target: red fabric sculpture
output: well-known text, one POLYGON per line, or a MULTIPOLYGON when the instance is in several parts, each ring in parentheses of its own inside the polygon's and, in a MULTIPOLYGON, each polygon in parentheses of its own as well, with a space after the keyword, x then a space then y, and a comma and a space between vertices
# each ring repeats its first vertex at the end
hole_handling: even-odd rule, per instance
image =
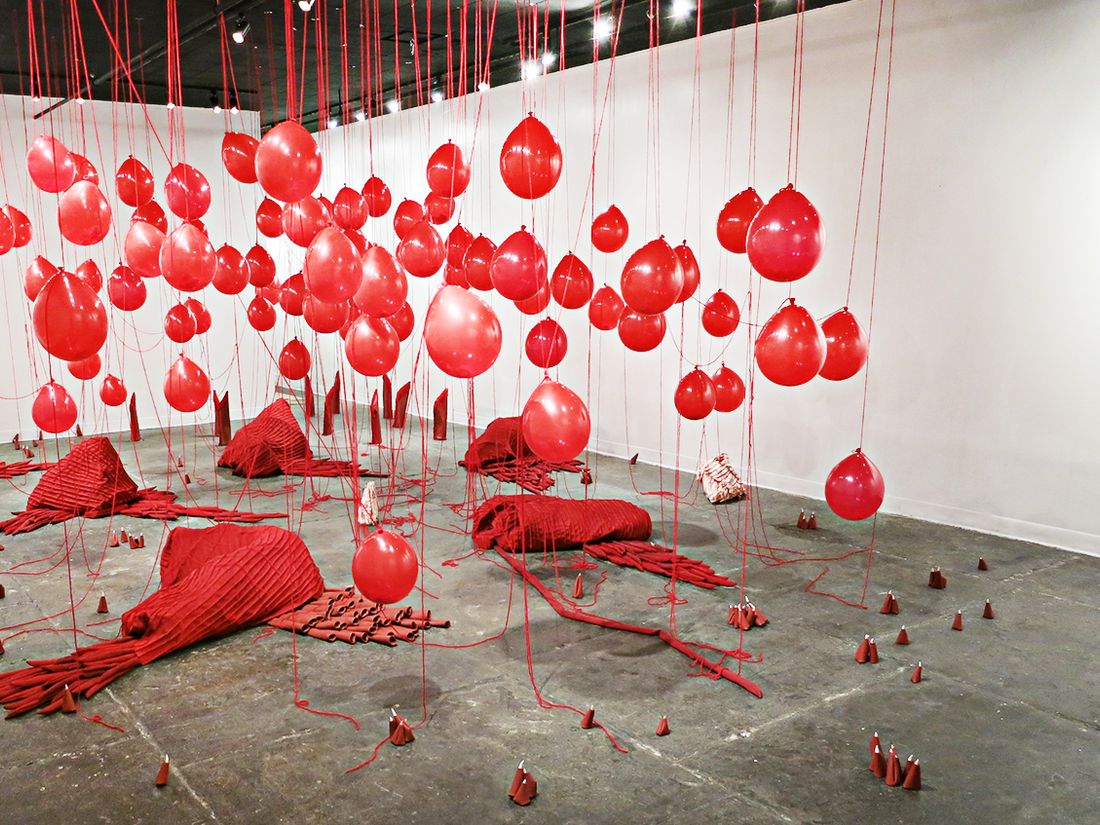
POLYGON ((539 552, 579 549, 586 544, 607 541, 647 540, 652 530, 652 522, 645 510, 622 500, 572 500, 548 496, 498 495, 487 500, 475 511, 473 519, 473 541, 482 549, 493 547, 511 552, 539 552))
POLYGON ((549 473, 557 471, 580 472, 581 462, 574 460, 558 464, 545 461, 537 456, 526 443, 522 435, 520 417, 494 419, 470 446, 460 464, 469 471, 493 477, 501 481, 514 483, 523 489, 533 492, 542 492, 555 484, 549 473))
POLYGON ((255 522, 266 518, 283 518, 285 513, 249 513, 215 507, 195 506, 191 507, 175 504, 176 493, 149 488, 140 490, 127 473, 114 447, 106 436, 96 436, 74 446, 68 455, 44 473, 29 497, 26 510, 1 523, 0 530, 9 535, 31 531, 48 524, 58 523, 76 517, 95 518, 118 515, 171 520, 184 516, 191 516, 219 521, 255 522))

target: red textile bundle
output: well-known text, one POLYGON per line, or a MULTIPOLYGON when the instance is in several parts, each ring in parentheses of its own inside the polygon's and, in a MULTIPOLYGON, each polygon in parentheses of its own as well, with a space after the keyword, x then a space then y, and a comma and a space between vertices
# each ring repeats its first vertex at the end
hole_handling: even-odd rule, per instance
POLYGON ((556 471, 580 472, 581 463, 576 460, 558 464, 545 461, 537 456, 529 447, 522 435, 520 417, 494 419, 470 446, 460 464, 470 472, 491 476, 501 481, 511 482, 530 492, 543 492, 555 483, 549 473, 556 471))
POLYGON ((25 475, 33 471, 45 470, 53 465, 47 462, 34 462, 28 460, 10 463, 0 461, 0 479, 8 479, 25 475))
POLYGON ((220 525, 203 529, 175 528, 169 535, 161 557, 161 589, 122 616, 120 638, 83 648, 60 659, 27 662, 30 667, 0 675, 0 702, 9 710, 8 719, 38 708, 43 714, 59 709, 66 684, 73 696, 90 697, 130 670, 198 642, 257 625, 304 604, 323 593, 323 580, 304 543, 290 531, 271 526, 220 525))
POLYGON ((29 497, 26 510, 1 523, 0 530, 7 534, 28 532, 48 524, 58 523, 76 517, 96 518, 112 515, 122 515, 170 520, 183 516, 192 516, 220 521, 237 521, 252 522, 267 518, 286 517, 283 513, 259 514, 226 510, 222 508, 200 506, 190 507, 174 504, 175 493, 148 488, 139 490, 124 468, 118 454, 107 437, 96 436, 74 446, 68 455, 44 473, 29 497))
POLYGON ((494 547, 510 552, 532 552, 578 549, 587 544, 605 541, 631 541, 648 539, 653 526, 648 513, 635 505, 619 500, 572 500, 546 496, 500 495, 489 499, 476 510, 473 517, 473 540, 482 550, 494 547))
POLYGON ((340 641, 353 644, 371 642, 395 647, 399 641, 414 642, 422 630, 435 627, 442 628, 450 627, 450 621, 433 619, 430 611, 416 612, 410 607, 393 608, 371 602, 357 595, 354 586, 340 590, 327 590, 317 599, 301 607, 269 620, 268 625, 331 642, 340 641))

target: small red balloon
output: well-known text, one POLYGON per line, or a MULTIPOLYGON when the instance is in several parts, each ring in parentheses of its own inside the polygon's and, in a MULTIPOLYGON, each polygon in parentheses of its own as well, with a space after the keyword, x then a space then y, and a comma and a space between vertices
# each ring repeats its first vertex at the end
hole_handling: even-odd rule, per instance
POLYGON ((196 325, 195 318, 184 304, 176 304, 168 310, 165 316, 163 325, 166 336, 175 343, 185 343, 193 338, 196 332, 196 325))
POLYGON ((211 201, 211 194, 208 179, 198 170, 185 162, 174 165, 164 183, 165 198, 169 208, 175 215, 186 220, 200 218, 208 211, 211 201))
POLYGON ((334 199, 333 214, 334 222, 344 230, 358 230, 365 224, 368 215, 366 198, 359 192, 347 186, 343 186, 334 199))
POLYGON ((560 324, 550 318, 546 318, 534 325, 528 333, 525 343, 525 350, 528 358, 534 365, 547 369, 557 366, 563 359, 567 350, 567 337, 560 324))
POLYGON ((748 187, 730 199, 719 213, 716 230, 718 239, 723 248, 731 252, 738 253, 746 252, 747 237, 750 225, 764 204, 754 188, 748 187))
POLYGON ((46 284, 52 277, 61 271, 42 256, 36 256, 27 267, 24 278, 24 292, 29 301, 33 302, 46 284))
POLYGON ((538 291, 531 297, 523 300, 513 301, 519 311, 527 315, 537 315, 545 311, 549 305, 551 300, 551 294, 548 280, 543 282, 538 291))
POLYGON ((608 331, 617 327, 623 314, 625 305, 618 294, 612 287, 605 285, 595 292, 589 305, 588 313, 590 322, 595 328, 604 331, 608 331))
POLYGON ((308 247, 320 232, 329 225, 329 215, 324 205, 318 198, 307 197, 296 202, 287 204, 282 213, 282 230, 291 241, 300 247, 308 247))
POLYGON ((825 361, 819 373, 824 379, 836 381, 844 380, 853 376, 861 370, 866 363, 868 355, 868 338, 857 320, 846 307, 832 314, 821 323, 821 330, 825 337, 827 350, 825 361))
POLYGON ((416 583, 419 572, 419 563, 415 551, 403 537, 385 530, 379 530, 368 535, 355 551, 352 561, 352 577, 356 587, 365 599, 382 604, 392 604, 407 597, 416 583))
POLYGON ((115 175, 115 181, 116 191, 120 200, 128 206, 137 208, 151 201, 154 195, 154 180, 150 171, 147 166, 133 157, 129 157, 120 166, 115 175))
POLYGON ((101 358, 97 352, 86 358, 78 361, 69 362, 67 366, 70 373, 73 377, 82 380, 89 380, 95 377, 99 374, 102 365, 101 358))
POLYGON ((23 212, 10 204, 5 207, 6 213, 12 224, 14 235, 14 239, 13 244, 15 248, 21 248, 27 245, 31 241, 32 235, 32 226, 28 216, 23 212))
POLYGON ((810 381, 822 368, 826 355, 826 344, 824 336, 808 311, 796 304, 793 298, 768 320, 759 333, 755 347, 755 357, 762 373, 772 382, 785 386, 797 386, 810 381))
POLYGON ((666 329, 666 322, 663 314, 640 314, 627 306, 619 319, 618 332, 620 339, 628 349, 638 352, 644 352, 652 350, 658 346, 664 337, 666 329))
POLYGON ((680 262, 683 275, 683 286, 675 303, 683 303, 694 295, 698 288, 701 280, 701 274, 697 259, 685 240, 673 249, 680 262))
POLYGON ((739 309, 734 299, 721 290, 717 290, 706 302, 702 315, 702 324, 705 331, 709 334, 716 337, 725 337, 732 334, 738 328, 740 316, 739 309))
POLYGON ((470 244, 463 259, 463 266, 468 281, 471 287, 483 291, 491 290, 493 286, 490 270, 491 262, 497 248, 491 239, 483 235, 479 235, 470 244))
POLYGON ((224 166, 231 176, 241 183, 250 184, 257 182, 256 163, 256 153, 260 142, 249 135, 230 131, 223 136, 221 147, 221 155, 224 166))
POLYGON ((390 252, 381 246, 376 245, 368 248, 362 259, 362 275, 360 284, 353 298, 355 305, 363 312, 373 317, 388 317, 399 311, 406 301, 408 290, 407 279, 398 262, 390 252))
POLYGON ((14 246, 15 240, 15 230, 10 218, 6 210, 0 210, 0 256, 6 253, 14 246))
POLYGON ((271 198, 265 197, 257 209, 256 216, 256 227, 265 237, 276 238, 283 234, 283 207, 271 198))
POLYGON ((120 406, 126 401, 127 395, 127 390, 122 380, 114 375, 108 374, 104 378, 99 391, 100 398, 106 405, 114 407, 120 406))
POLYGON ((455 225, 449 233, 446 240, 446 246, 447 262, 454 267, 462 267, 465 256, 475 237, 459 223, 455 225))
POLYGON ((456 207, 456 201, 452 199, 444 197, 432 192, 427 195, 424 202, 425 213, 431 223, 439 225, 447 222, 453 217, 456 207))
POLYGON ((539 457, 551 463, 565 463, 575 458, 587 445, 591 430, 589 412, 582 399, 567 387, 559 383, 546 379, 533 391, 522 411, 521 427, 524 440, 539 457))
POLYGON ((196 335, 205 334, 210 328, 212 323, 212 319, 209 311, 203 303, 196 298, 191 297, 184 300, 184 305, 194 318, 196 335))
POLYGON ((58 222, 62 235, 72 243, 85 246, 98 243, 105 238, 110 229, 112 216, 110 207, 103 194, 95 184, 85 180, 80 180, 73 184, 60 198, 58 208, 58 222))
POLYGON ((276 268, 275 263, 269 252, 263 247, 257 244, 250 248, 244 257, 247 265, 249 274, 249 284, 261 288, 272 284, 276 277, 276 268))
POLYGON ((76 179, 77 169, 72 156, 62 143, 49 135, 39 135, 32 143, 26 156, 29 173, 35 185, 44 192, 55 193, 67 190, 76 179))
POLYGON ((806 197, 789 185, 774 196, 757 214, 749 229, 747 245, 748 258, 753 267, 762 277, 779 282, 790 282, 806 276, 820 260, 824 239, 824 232, 818 212, 806 197))
POLYGON ((112 305, 123 311, 135 311, 145 304, 147 296, 147 290, 144 282, 139 275, 125 265, 121 265, 113 271, 108 281, 107 288, 108 297, 112 305))
POLYGON ((393 225, 395 233, 399 239, 403 239, 406 233, 415 225, 425 220, 425 214, 423 206, 414 200, 405 199, 397 207, 394 214, 393 225))
POLYGON ((63 386, 52 381, 40 388, 32 405, 32 420, 44 432, 54 434, 63 432, 71 428, 76 422, 78 412, 75 403, 63 386))
POLYGON ((444 273, 444 283, 454 285, 468 289, 470 286, 465 274, 465 270, 460 266, 454 266, 449 263, 445 266, 444 273))
POLYGON ((593 297, 594 283, 591 271, 583 261, 572 253, 567 253, 555 268, 551 277, 551 295, 557 303, 567 309, 577 309, 584 306, 593 297))
POLYGON ((89 287, 92 291, 97 293, 101 290, 103 283, 103 276, 98 266, 93 260, 89 259, 84 261, 76 267, 74 272, 75 276, 89 287))
POLYGON ((186 413, 193 412, 204 406, 210 397, 210 381, 203 369, 185 356, 181 354, 168 370, 164 380, 163 389, 166 400, 176 410, 186 413))
POLYGON ((711 378, 715 393, 715 409, 719 412, 732 412, 739 408, 745 399, 745 387, 743 381, 738 374, 723 364, 715 372, 711 378))
POLYGON ((646 244, 629 256, 622 273, 621 280, 622 297, 626 305, 640 313, 655 314, 663 312, 675 304, 684 286, 684 276, 679 259, 674 250, 662 237, 646 244))
POLYGON ((309 292, 323 302, 334 303, 342 302, 352 297, 359 287, 362 277, 362 259, 355 246, 338 228, 328 227, 319 232, 307 250, 303 270, 309 292))
POLYGON ((410 305, 406 302, 397 313, 386 318, 393 327, 398 336, 399 340, 403 342, 409 338, 414 330, 415 322, 415 317, 410 305))
POLYGON ((33 326, 38 340, 50 354, 64 361, 75 361, 87 358, 101 349, 107 338, 107 317, 105 308, 95 292, 72 274, 61 272, 46 283, 35 300, 32 311, 33 326))
POLYGON ((341 329, 348 320, 349 308, 348 302, 344 301, 333 303, 323 302, 313 295, 309 295, 303 302, 303 317, 308 327, 319 333, 325 334, 335 332, 341 329))
POLYGON ((260 296, 256 296, 250 303, 247 309, 246 315, 251 326, 258 331, 267 331, 273 328, 276 322, 276 314, 272 304, 260 296))
POLYGON ((674 404, 679 414, 684 418, 690 420, 700 420, 706 417, 716 408, 716 392, 711 377, 697 367, 681 378, 674 395, 674 404))
POLYGON ((400 352, 400 342, 396 332, 387 320, 362 315, 352 323, 344 339, 344 350, 348 363, 360 374, 370 377, 379 377, 391 371, 397 363, 400 352))
POLYGON ((93 164, 85 157, 76 153, 70 153, 76 169, 76 174, 74 182, 79 181, 87 181, 98 187, 99 183, 99 177, 98 172, 93 164))
POLYGON ((436 293, 429 306, 424 322, 424 339, 430 358, 445 373, 456 378, 472 378, 483 373, 493 365, 500 353, 502 337, 500 323, 492 309, 474 293, 454 285, 446 285, 436 293))
POLYGON ((280 353, 278 361, 280 372, 288 380, 300 380, 308 374, 311 366, 311 358, 308 349, 298 338, 294 338, 284 346, 280 353))
POLYGON ((884 480, 876 465, 858 449, 837 464, 829 473, 825 483, 825 498, 831 510, 840 517, 852 521, 865 519, 875 514, 881 506, 884 498, 885 489, 884 480))
POLYGON ((135 209, 131 217, 131 223, 140 222, 148 223, 156 227, 162 234, 166 234, 168 231, 167 217, 160 205, 154 201, 150 201, 135 209))
POLYGON ((281 307, 288 315, 299 316, 303 315, 303 305, 306 295, 306 288, 303 273, 297 273, 290 276, 282 283, 278 300, 281 307))
POLYGON ((224 294, 231 295, 240 294, 248 284, 250 275, 248 264, 238 250, 227 243, 216 251, 217 264, 212 284, 216 290, 224 294))
POLYGON ((408 273, 416 277, 429 277, 438 272, 446 257, 446 250, 437 230, 427 221, 420 221, 409 229, 400 240, 396 252, 397 259, 408 273))
POLYGON ((165 234, 152 224, 142 221, 131 222, 124 240, 124 255, 127 265, 142 278, 152 278, 160 275, 160 253, 165 240, 165 234))
POLYGON ((591 228, 591 240, 596 249, 605 253, 612 253, 622 248, 628 239, 629 229, 626 217, 617 206, 613 205, 594 219, 591 228))
POLYGON ((562 168, 562 150, 550 131, 540 120, 530 114, 519 123, 506 138, 500 153, 500 171, 505 184, 513 194, 526 199, 537 199, 549 193, 559 180, 562 168))
POLYGON ((453 199, 462 194, 470 183, 471 169, 464 159, 461 149, 455 144, 449 141, 436 149, 429 158, 426 171, 427 182, 431 191, 442 198, 453 199))
POLYGON ((521 301, 535 296, 547 281, 547 258, 544 249, 534 236, 523 227, 518 231, 513 233, 498 246, 490 262, 490 274, 493 285, 500 294, 514 301, 521 301))
POLYGON ((362 193, 366 201, 367 210, 370 217, 379 217, 385 214, 392 204, 392 195, 387 185, 377 176, 373 176, 364 183, 362 193))
POLYGON ((292 121, 284 121, 271 129, 261 139, 255 153, 255 169, 258 182, 264 191, 279 201, 294 202, 311 195, 318 185, 322 174, 322 158, 320 150, 313 136, 302 126, 292 121))
POLYGON ((159 268, 166 282, 171 286, 183 292, 193 292, 203 289, 211 283, 215 276, 218 264, 218 259, 212 244, 200 230, 191 224, 184 223, 167 236, 159 251, 159 268))

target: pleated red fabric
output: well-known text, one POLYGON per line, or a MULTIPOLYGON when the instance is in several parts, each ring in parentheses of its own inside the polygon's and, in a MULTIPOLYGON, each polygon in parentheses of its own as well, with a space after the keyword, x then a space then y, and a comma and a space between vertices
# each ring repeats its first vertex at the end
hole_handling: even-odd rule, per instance
POLYGON ((645 510, 622 500, 573 500, 547 496, 501 495, 490 498, 475 511, 473 518, 473 541, 484 550, 493 547, 511 552, 536 552, 573 549, 603 541, 630 541, 648 539, 652 530, 652 522, 645 510))
POLYGON ((460 464, 470 472, 493 477, 501 481, 514 483, 523 489, 533 492, 543 492, 555 483, 550 473, 558 471, 580 472, 582 463, 574 460, 562 463, 551 463, 540 458, 530 449, 522 435, 520 417, 494 419, 483 433, 472 442, 460 464))
POLYGON ((31 472, 48 469, 53 464, 46 462, 40 462, 24 461, 9 463, 0 461, 0 479, 8 479, 25 475, 31 472))

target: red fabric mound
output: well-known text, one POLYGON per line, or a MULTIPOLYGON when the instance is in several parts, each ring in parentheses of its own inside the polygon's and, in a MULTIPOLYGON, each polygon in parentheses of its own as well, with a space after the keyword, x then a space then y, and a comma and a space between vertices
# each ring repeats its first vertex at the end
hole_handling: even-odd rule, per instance
POLYGON ((410 607, 392 608, 369 601, 357 595, 353 586, 340 590, 326 590, 319 598, 300 608, 271 619, 267 624, 330 642, 339 641, 350 643, 371 642, 395 647, 399 641, 412 642, 416 640, 420 632, 432 627, 445 628, 450 627, 450 621, 432 618, 430 611, 416 612, 410 607))
POLYGON ((619 565, 672 578, 674 568, 676 579, 702 588, 711 589, 718 587, 736 587, 736 582, 718 574, 706 562, 676 553, 668 548, 645 541, 607 541, 593 544, 588 542, 583 549, 589 556, 619 565))
MULTIPOLYGON (((272 476, 278 474, 333 477, 351 475, 356 472, 355 462, 314 458, 307 438, 295 418, 288 402, 284 399, 278 399, 268 406, 252 421, 242 427, 233 437, 218 462, 218 466, 230 468, 235 475, 251 478, 272 476)), ((358 473, 363 476, 379 476, 374 471, 360 467, 358 473)))
POLYGON ((531 492, 543 492, 555 483, 549 473, 557 471, 580 472, 581 462, 575 460, 559 464, 545 461, 537 456, 526 443, 521 431, 521 419, 517 417, 494 419, 470 446, 460 464, 469 471, 493 477, 501 481, 514 483, 531 492))
POLYGON ((283 513, 262 514, 227 510, 216 507, 195 506, 191 507, 174 504, 175 494, 153 488, 139 489, 124 468, 118 454, 108 438, 98 435, 74 446, 68 455, 47 470, 29 496, 26 510, 1 523, 0 530, 7 534, 28 532, 48 524, 58 523, 74 517, 96 518, 112 515, 121 515, 171 520, 183 516, 191 516, 219 521, 253 522, 266 518, 286 517, 283 513))
POLYGON ((578 549, 587 544, 608 541, 639 541, 647 539, 651 534, 652 524, 648 513, 635 505, 619 500, 574 500, 545 496, 499 495, 486 500, 475 512, 473 518, 473 540, 482 550, 494 547, 511 552, 533 552, 578 549))
POLYGON ((28 461, 22 461, 10 463, 0 461, 0 479, 8 479, 25 475, 33 471, 44 470, 48 469, 53 464, 28 461))
POLYGON ((73 696, 89 698, 128 671, 193 644, 262 623, 321 595, 323 580, 304 543, 291 532, 274 526, 219 525, 205 529, 176 528, 170 533, 161 557, 161 589, 122 616, 121 635, 116 639, 83 648, 64 658, 29 662, 27 668, 0 675, 0 701, 8 711, 8 719, 35 709, 44 714, 60 709, 66 684, 73 696))

